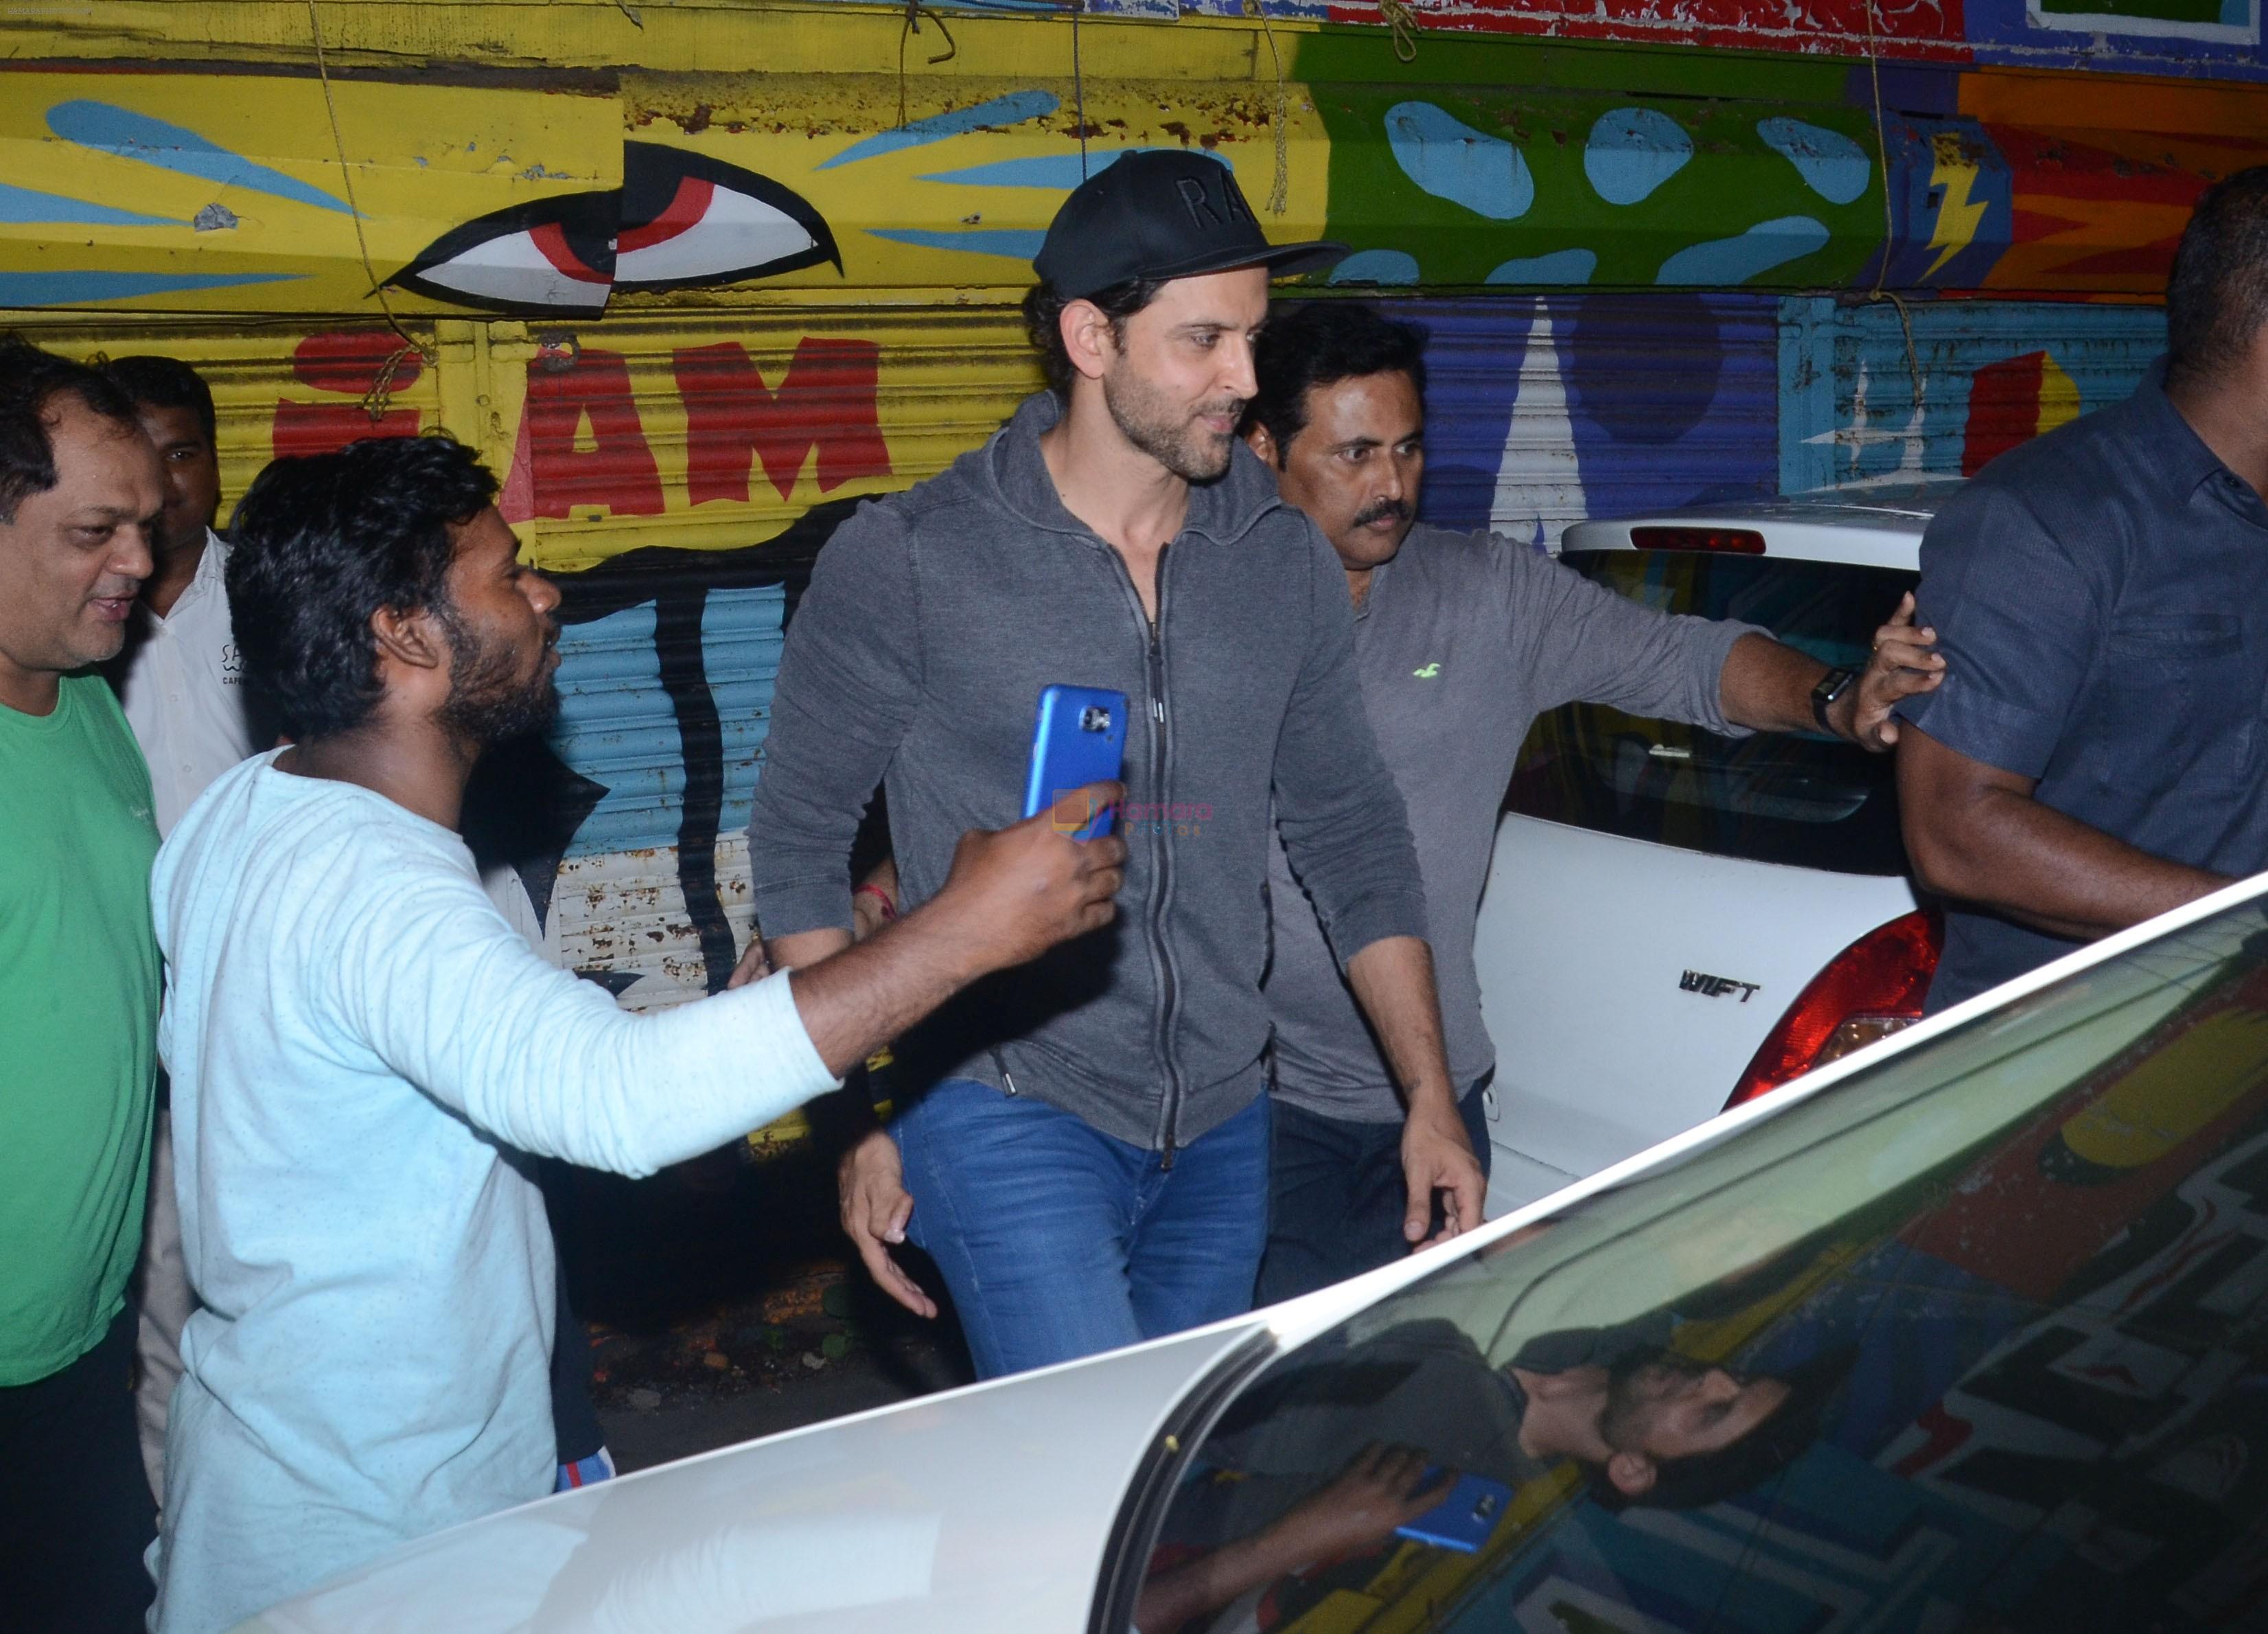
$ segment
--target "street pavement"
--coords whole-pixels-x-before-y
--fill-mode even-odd
[[[836,1224],[831,1156],[803,1149],[750,1163],[731,1151],[638,1182],[576,1169],[546,1175],[556,1232],[572,1299],[593,1345],[593,1400],[618,1468],[623,1473],[965,1383],[973,1376],[950,1311],[932,1324],[905,1312],[875,1291]]]

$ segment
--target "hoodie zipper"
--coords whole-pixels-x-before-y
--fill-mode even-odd
[[[1182,1089],[1172,1045],[1179,986],[1163,924],[1171,894],[1171,850],[1163,821],[1149,821],[1152,884],[1146,931],[1159,995],[1157,1032],[1152,1043],[1166,1078],[1166,1094],[1158,1131],[1162,1153],[1161,1167],[1169,1170],[1174,1162]],[[1123,556],[1106,541],[1099,541],[1116,566],[1139,631],[1145,638],[1145,671],[1149,697],[1152,806],[1162,811],[1168,754],[1168,721],[1161,633],[1167,601],[1167,565],[1171,546],[1161,546],[1156,568],[1157,616],[1152,620],[1145,611]]]

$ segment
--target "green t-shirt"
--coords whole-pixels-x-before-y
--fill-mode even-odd
[[[158,845],[148,771],[119,706],[103,680],[66,676],[56,709],[42,718],[0,705],[0,1386],[26,1385],[66,1367],[94,1346],[121,1307],[140,1246],[148,1168],[160,968],[149,904],[150,870]]]

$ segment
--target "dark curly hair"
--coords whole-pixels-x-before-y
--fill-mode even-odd
[[[247,682],[272,708],[284,730],[296,738],[316,739],[349,732],[368,720],[383,696],[371,622],[378,610],[447,609],[446,577],[455,551],[449,525],[468,523],[494,500],[498,482],[469,449],[445,436],[360,440],[334,453],[278,459],[256,477],[234,513],[226,585]]]
[[[1715,1452],[1662,1461],[1653,1487],[1637,1497],[1622,1493],[1602,1469],[1593,1470],[1588,1484],[1593,1499],[1612,1513],[1632,1507],[1698,1509],[1738,1496],[1782,1474],[1822,1437],[1823,1421],[1859,1359],[1857,1346],[1840,1346],[1812,1358],[1783,1376],[1789,1393],[1778,1408],[1740,1440]],[[1697,1372],[1703,1365],[1664,1354],[1628,1358],[1614,1371],[1619,1376],[1656,1361],[1672,1360]]]
[[[62,394],[76,394],[92,412],[139,435],[133,403],[98,371],[34,346],[18,335],[0,336],[0,522],[13,522],[18,507],[26,497],[53,489],[58,480],[48,423],[51,400]]]
[[[191,410],[196,415],[208,446],[217,446],[217,428],[214,400],[208,384],[189,364],[164,355],[143,354],[114,358],[102,365],[102,371],[136,405]]]
[[[1423,351],[1428,336],[1422,326],[1388,319],[1369,305],[1337,299],[1320,299],[1282,304],[1270,316],[1254,346],[1257,393],[1247,410],[1246,423],[1264,425],[1275,445],[1279,466],[1286,460],[1289,444],[1307,423],[1307,394],[1312,388],[1386,372],[1407,374],[1422,401],[1427,381]]]
[[[1042,372],[1049,387],[1067,402],[1076,374],[1061,336],[1060,315],[1069,302],[1049,283],[1042,280],[1027,291],[1021,305],[1028,338],[1040,354]],[[1084,298],[1099,308],[1108,320],[1114,342],[1123,343],[1124,321],[1148,305],[1164,286],[1164,280],[1135,279],[1107,288]]]

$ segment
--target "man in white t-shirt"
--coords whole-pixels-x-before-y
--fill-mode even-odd
[[[125,646],[107,669],[151,774],[157,829],[164,837],[214,779],[263,746],[247,708],[224,580],[228,547],[212,530],[220,486],[213,398],[204,380],[187,364],[167,356],[139,355],[114,359],[105,371],[133,402],[143,430],[158,450],[164,482],[164,509],[151,541],[156,570],[142,586]],[[161,1098],[153,1130],[151,1184],[136,1284],[138,1294],[136,1420],[144,1462],[153,1492],[161,1496],[167,1404],[181,1371],[178,1338],[195,1302],[180,1248],[178,1207],[173,1194],[170,1110]]]
[[[239,507],[228,591],[242,619],[247,682],[274,702],[291,743],[225,772],[166,841],[152,872],[153,921],[167,976],[158,1041],[174,1093],[184,1246],[202,1303],[183,1330],[184,1374],[172,1405],[154,1626],[158,1634],[214,1634],[411,1539],[550,1492],[556,1477],[549,1362],[556,1306],[553,1243],[522,1152],[639,1175],[709,1150],[838,1085],[840,1073],[971,983],[1111,922],[1126,850],[1118,837],[1078,843],[1054,813],[961,839],[939,892],[858,947],[656,1015],[622,1012],[604,990],[541,960],[484,894],[459,827],[467,778],[489,745],[541,729],[555,710],[558,590],[520,562],[490,472],[446,437],[381,439],[270,466]],[[1075,809],[1124,798],[1115,782],[1074,791]]]

